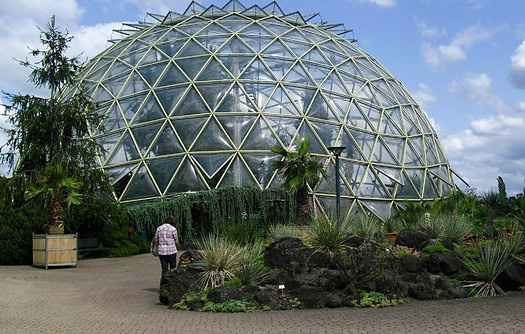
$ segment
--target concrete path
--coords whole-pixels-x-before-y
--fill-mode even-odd
[[[160,278],[160,265],[157,259],[148,253],[128,258],[81,260],[76,268],[36,269],[26,266],[0,266],[0,333],[176,333],[412,333],[525,333],[525,293],[514,293],[505,297],[421,302],[413,301],[397,307],[378,309],[361,309],[351,308],[291,311],[277,311],[242,314],[212,314],[196,312],[170,310],[158,303],[158,289]]]

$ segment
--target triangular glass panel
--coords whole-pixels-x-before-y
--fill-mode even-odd
[[[423,189],[423,179],[424,173],[423,175],[424,170],[418,169],[405,169],[405,172],[407,177],[411,182],[414,186],[418,193],[419,194],[421,194]],[[410,183],[409,181],[405,181],[405,188],[408,183]],[[419,198],[421,196],[417,195],[413,197]]]
[[[300,12],[296,11],[297,12],[290,13],[285,15],[285,17],[287,18],[287,22],[289,20],[291,20],[297,25],[302,25],[306,24],[306,22]]]
[[[147,155],[149,157],[154,157],[173,154],[180,153],[184,151],[172,128],[171,127],[168,122],[151,147]]]
[[[391,206],[392,202],[390,201],[378,200],[360,200],[361,204],[365,206],[368,209],[383,222],[387,220],[391,215]]]
[[[355,101],[351,104],[350,109],[346,120],[346,124],[352,127],[365,130],[374,131],[373,127],[370,125],[369,120],[365,117],[361,111],[357,106],[357,104]]]
[[[200,23],[188,25],[178,25],[177,28],[182,31],[188,34],[189,35],[194,35],[199,31],[203,29],[208,23],[206,22],[202,22]]]
[[[211,110],[215,110],[218,104],[224,97],[230,86],[230,83],[222,84],[214,83],[216,84],[197,84],[197,88],[200,92],[206,101],[208,105]]]
[[[261,117],[260,117],[251,130],[250,133],[244,142],[242,149],[247,150],[268,150],[277,145],[278,142],[274,135],[268,126]]]
[[[143,49],[136,52],[129,54],[128,54],[124,57],[119,57],[119,61],[120,60],[126,63],[130,66],[132,67],[136,66],[146,53],[147,49]]]
[[[279,25],[268,23],[263,23],[264,27],[272,32],[274,35],[279,36],[290,30],[290,27],[281,25],[279,23]]]
[[[149,45],[140,41],[141,40],[134,40],[130,45],[122,55],[126,54],[131,53],[134,51],[139,50],[139,49],[148,47]]]
[[[166,193],[166,194],[187,192],[188,191],[197,191],[206,189],[206,188],[197,175],[194,166],[190,162],[189,158],[186,158],[182,163]]]
[[[199,166],[209,179],[213,178],[229,160],[233,155],[230,153],[226,153],[222,154],[197,154],[193,155],[197,165]]]
[[[277,39],[274,39],[276,40],[261,53],[264,55],[269,55],[282,57],[286,57],[293,58],[293,56],[292,55],[284,45],[284,44]]]
[[[129,180],[130,180],[134,170],[140,165],[137,164],[131,164],[133,165],[128,165],[111,168],[105,170],[107,176],[108,174],[110,184],[117,188],[119,183],[123,183],[121,186],[123,190],[127,184]]]
[[[423,146],[423,136],[420,136],[416,137],[409,137],[408,139],[408,143],[411,144],[411,145],[414,150],[414,151],[421,161],[421,162],[425,162],[424,147]],[[427,165],[428,164],[424,163],[423,165]]]
[[[229,40],[219,51],[219,53],[224,54],[236,54],[243,53],[250,54],[254,53],[245,45],[245,43],[235,36]]]
[[[320,66],[319,65],[307,62],[303,62],[303,66],[307,69],[308,72],[317,83],[320,84],[325,80],[327,76],[330,72],[330,70],[331,69]]]
[[[186,45],[182,51],[178,54],[178,58],[194,56],[208,54],[208,51],[204,48],[191,39]]]
[[[229,13],[220,8],[215,5],[210,5],[202,14],[202,16],[214,18],[225,16]]]
[[[237,0],[231,0],[223,6],[222,9],[226,11],[233,12],[238,12],[242,11],[246,9],[247,8],[243,5]]]
[[[344,63],[338,66],[338,71],[342,71],[348,74],[352,75],[356,78],[362,78],[362,74],[361,73],[356,65],[353,60],[350,59]],[[342,79],[346,82],[344,75]],[[352,79],[355,80],[357,79]]]
[[[185,16],[189,16],[193,14],[196,14],[204,12],[206,9],[205,7],[201,5],[197,2],[196,1],[192,1],[183,14]]]
[[[216,59],[212,57],[212,58],[204,70],[200,73],[196,79],[198,81],[221,80],[230,79],[230,76],[226,71],[219,63]]]
[[[381,118],[381,110],[375,108],[369,105],[365,104],[359,103],[359,106],[364,116],[367,117],[369,122],[372,126],[372,130],[375,131],[379,128],[379,126]]]
[[[348,97],[343,97],[333,94],[325,94],[327,101],[331,108],[337,115],[342,120],[344,120],[346,116],[348,109],[350,105],[351,101]]]
[[[366,64],[371,65],[367,59],[365,58],[354,58],[354,60],[364,75],[370,80],[383,77],[380,74],[371,69],[371,68],[364,65],[362,64]]]
[[[426,177],[424,189],[424,193],[423,194],[424,198],[435,198],[439,197],[439,196],[434,185],[430,174],[425,174],[427,175]]]
[[[311,105],[307,113],[307,116],[326,120],[334,121],[338,121],[337,117],[333,114],[327,103],[320,93],[318,92]]]
[[[166,116],[162,111],[157,101],[153,95],[150,95],[147,101],[143,105],[141,109],[133,119],[132,124],[137,124],[165,118]]]
[[[297,57],[297,59],[301,57],[311,49],[312,45],[289,40],[285,42],[289,49],[293,51]],[[326,65],[326,62],[322,63]]]
[[[364,159],[358,147],[357,143],[350,134],[350,130],[344,128],[338,140],[337,144],[347,148],[342,152],[341,157],[356,160],[364,161],[368,161],[368,159]]]
[[[254,23],[242,29],[239,33],[248,35],[267,36],[273,36],[272,34],[258,24]]]
[[[132,128],[131,130],[136,141],[140,151],[144,155],[163,124],[164,123],[156,123],[158,124],[147,125],[145,126]]]
[[[249,46],[257,52],[259,52],[263,49],[275,39],[272,38],[262,37],[242,36],[241,35],[241,39],[245,41]]]
[[[130,122],[131,120],[135,115],[139,107],[147,96],[146,94],[142,95],[136,96],[130,98],[124,99],[123,99],[119,101],[121,109],[127,121]]]
[[[398,108],[393,109],[389,109],[385,110],[383,114],[383,118],[379,130],[379,132],[387,134],[400,135],[404,135],[404,133],[400,130],[401,128],[399,124],[400,118],[399,120],[400,113]]]
[[[380,182],[378,182],[376,177],[371,169],[369,167],[357,194],[357,195],[363,197],[382,198],[386,198],[390,197],[386,191],[383,187]]]
[[[428,122],[427,118],[424,116],[424,112],[416,106],[416,108],[415,106],[417,116],[419,120],[419,123],[424,133],[429,134],[435,132],[431,129],[431,125]]]
[[[325,48],[322,48],[322,50],[332,64],[335,66],[347,60],[348,58],[342,55]],[[326,44],[323,44],[323,46],[326,46]]]
[[[260,185],[264,188],[268,185],[274,172],[272,166],[272,162],[280,159],[280,156],[275,154],[269,153],[244,153],[242,155],[248,166],[252,172],[255,176]]]
[[[118,96],[119,91],[121,90],[125,83],[128,79],[130,73],[129,72],[123,75],[120,75],[104,82],[104,85],[107,90],[114,96]],[[99,85],[99,90],[97,92],[98,95],[100,91],[100,95],[97,96],[96,100],[110,99],[104,96],[105,91],[101,91],[101,89]]]
[[[118,132],[120,133],[116,133],[109,135],[97,138],[97,142],[102,148],[101,152],[102,156],[102,162],[106,162],[109,156],[112,152],[111,151],[122,136],[123,132]]]
[[[371,89],[375,94],[378,100],[384,108],[385,107],[389,107],[395,105],[397,105],[397,102],[395,101],[384,92],[380,89],[378,88],[374,85],[377,81],[370,85]]]
[[[392,79],[393,80],[388,80],[390,86],[395,96],[400,104],[405,104],[410,103],[408,99],[405,96],[403,89],[401,89],[400,84],[396,81]]]
[[[283,81],[290,82],[292,83],[306,85],[315,86],[315,85],[309,77],[305,71],[300,64],[301,63],[296,63],[294,66],[288,73],[284,78]]]
[[[340,161],[341,165],[342,176],[347,180],[348,184],[350,184],[353,193],[357,193],[359,187],[365,173],[367,169],[367,166],[362,164],[349,162],[342,160],[344,161]]]
[[[388,164],[395,165],[399,164],[397,162],[386,147],[386,146],[381,139],[381,137],[379,137],[375,147],[373,156],[372,160],[383,164]]]
[[[342,94],[346,95],[347,93],[345,86],[341,80],[339,78],[336,73],[337,72],[333,72],[323,83],[321,87],[324,89],[336,92]]]
[[[146,161],[149,168],[162,193],[164,193],[165,190],[174,173],[178,167],[183,157],[174,157],[172,158],[158,159],[150,160]]]
[[[405,145],[405,139],[401,138],[396,138],[392,137],[382,136],[382,137],[384,141],[387,145],[390,150],[394,155],[397,160],[401,163],[403,161],[403,157]]]
[[[371,157],[373,148],[376,140],[376,135],[370,134],[368,133],[355,130],[351,130],[351,134],[359,147],[363,153],[366,160],[367,161],[369,161]]]
[[[102,59],[96,66],[96,67],[91,73],[86,76],[86,80],[87,79],[94,81],[97,81],[101,79],[102,79],[103,74],[104,75],[111,64],[110,60]],[[104,64],[100,66],[99,65],[99,64]]]
[[[295,30],[290,31],[283,36],[284,38],[297,40],[303,42],[309,43],[309,42],[299,31],[294,29]]]
[[[171,121],[180,137],[182,139],[183,143],[187,150],[188,150],[197,136],[207,119],[208,118],[200,117],[198,118],[188,118],[184,119],[172,120]]]
[[[297,142],[302,139],[308,137],[311,139],[310,152],[313,153],[323,154],[327,154],[326,150],[321,144],[308,125],[306,121],[304,121],[298,134],[295,141]]]
[[[156,64],[150,66],[139,68],[139,72],[142,76],[149,84],[150,86],[154,86],[155,82],[158,80],[159,76],[164,70],[168,62],[164,62]]]
[[[115,149],[111,157],[105,165],[113,165],[133,160],[140,159],[140,156],[132,139],[128,132],[125,133],[123,141],[122,139]]]
[[[226,186],[230,186],[232,185],[237,187],[246,186],[252,186],[257,184],[256,182],[250,173],[248,169],[239,157],[236,157],[230,166],[223,178],[221,182],[220,187]]]
[[[172,88],[160,90],[154,90],[166,114],[170,115],[180,98],[184,93],[188,87],[172,87]]]
[[[208,113],[209,111],[206,105],[197,91],[194,87],[191,87],[186,95],[181,102],[177,107],[171,116],[171,117],[178,116],[194,114]]]
[[[299,115],[299,113],[296,109],[294,105],[285,93],[280,86],[279,86],[274,93],[268,104],[266,106],[264,110],[265,115],[267,113],[282,115]]]
[[[254,58],[251,56],[219,56],[219,58],[222,63],[229,71],[234,77],[239,77],[240,73],[242,73],[246,67],[251,61]]]
[[[269,14],[266,14],[264,10],[262,9],[257,5],[253,5],[253,6],[240,13],[246,16],[248,16],[252,18],[258,18],[265,17]]]
[[[358,48],[351,43],[347,42],[349,41],[345,39],[344,40],[339,42],[339,44],[346,52],[350,57],[358,57],[363,56],[363,55]]]
[[[208,36],[221,35],[227,34],[231,33],[229,32],[219,25],[217,24],[212,24],[206,28],[198,33],[199,36]]]
[[[125,127],[126,127],[126,124],[122,115],[119,109],[116,105],[113,105],[107,113],[106,112],[104,126],[104,131],[107,132]]]
[[[355,95],[355,97],[361,101],[377,106],[381,106],[380,105],[376,97],[372,92],[368,83],[367,82]]]
[[[336,146],[337,140],[340,130],[340,125],[336,125],[319,122],[311,121],[310,122],[315,132],[321,140],[323,144],[327,147]]]
[[[321,63],[326,64],[326,58],[322,55],[317,47],[314,47],[307,53],[303,56],[303,59],[306,60],[317,62]]]
[[[422,161],[423,157],[415,152],[409,142],[408,144],[407,142],[405,156],[404,165],[409,166],[421,166],[423,165]]]
[[[355,94],[358,91],[364,86],[365,82],[358,78],[344,73],[345,72],[339,72],[340,76],[345,84],[347,89],[351,94]]]
[[[294,63],[295,62],[290,60],[278,59],[266,58],[265,61],[277,79],[278,80],[282,79],[288,70]]]
[[[267,13],[279,15],[285,15],[276,1],[272,1],[272,2],[263,7],[263,8]]]
[[[235,33],[242,29],[248,24],[251,22],[241,17],[238,17],[243,21],[222,21],[221,19],[220,24],[222,25],[227,29]]]
[[[243,73],[240,78],[240,79],[256,81],[273,81],[275,80],[272,75],[260,60],[257,58]]]
[[[419,134],[423,133],[419,126],[416,115],[411,107],[412,106],[404,106],[403,108],[405,125],[407,132],[409,136],[411,135]]]
[[[199,135],[192,149],[194,151],[213,151],[228,150],[232,149],[231,143],[226,135],[220,127],[215,119],[211,117],[204,129]]]
[[[169,32],[160,39],[157,43],[162,43],[167,41],[171,41],[177,39],[185,38],[187,37],[186,35],[181,33],[174,28],[172,28]]]
[[[161,44],[157,44],[156,47],[161,51],[168,57],[170,58],[176,55],[181,49],[184,44],[185,44],[186,40],[177,40],[179,41],[175,41]]]
[[[166,71],[165,71],[163,76],[157,86],[159,87],[182,83],[187,82],[187,80],[185,76],[177,67],[172,64],[171,63]]]
[[[217,117],[219,121],[236,147],[239,147],[246,134],[251,127],[256,118],[257,117],[251,116],[232,116],[221,116]]]
[[[139,198],[151,197],[158,196],[159,194],[145,166],[142,166],[135,174],[133,178],[130,182],[125,193],[124,193],[121,200],[127,200]]]
[[[316,90],[307,88],[302,88],[291,86],[284,86],[289,95],[291,99],[295,104],[298,109],[302,114],[306,114],[306,112],[312,100],[314,94],[315,94]]]
[[[123,91],[120,95],[121,96],[125,96],[130,95],[147,90],[151,89],[150,88],[144,81],[136,72],[132,72],[132,74],[129,79]]]
[[[106,57],[115,57],[119,55],[131,42],[132,41],[127,41],[125,42],[121,41],[108,49],[111,50],[103,56]]]
[[[330,161],[328,167],[326,171],[329,177],[328,181],[323,178],[321,178],[319,183],[315,189],[315,193],[336,194],[336,176],[334,163]],[[341,180],[339,190],[341,195],[354,196],[343,180]],[[342,173],[341,166],[340,167],[340,173]]]
[[[430,165],[438,164],[438,159],[436,154],[435,153],[434,142],[432,138],[432,136],[425,136],[425,141],[427,164]]]
[[[140,40],[147,44],[152,44],[156,41],[162,36],[170,29],[168,28],[159,28],[158,26],[152,30],[153,32],[147,35],[144,35],[140,37]]]
[[[378,175],[383,175],[390,179],[390,182],[383,182],[386,184],[384,185],[397,183],[398,184],[403,185],[403,177],[402,170],[399,168],[392,168],[381,166],[374,165],[373,168],[377,171]]]
[[[261,84],[257,83],[256,84],[245,84],[246,91],[255,92],[255,94],[248,95],[253,101],[256,106],[261,110],[263,109],[273,92],[275,88],[275,84]],[[252,89],[251,85],[256,85],[256,89]]]
[[[247,97],[239,86],[234,84],[233,88],[229,92],[225,98],[222,101],[219,107],[215,112],[256,112],[256,109],[250,99]]]
[[[116,75],[121,74],[131,69],[130,68],[128,65],[116,60],[113,64],[111,68],[105,77],[106,79],[110,77],[112,77]]]
[[[296,132],[300,124],[300,119],[289,118],[281,117],[266,117],[270,126],[274,131],[284,145],[285,147],[289,147]]]
[[[183,71],[187,74],[191,81],[192,80],[193,80],[198,73],[202,68],[207,61],[209,57],[199,57],[195,58],[181,60],[177,60],[176,62]]]

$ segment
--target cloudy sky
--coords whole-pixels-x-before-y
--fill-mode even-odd
[[[383,63],[409,90],[427,113],[439,135],[452,167],[474,188],[481,192],[497,188],[496,176],[502,176],[506,183],[508,194],[523,192],[525,177],[525,20],[525,0],[331,0],[327,1],[281,0],[280,5],[285,12],[299,11],[303,14],[320,13],[323,21],[345,24],[346,28],[353,29],[357,45]],[[173,0],[0,0],[0,90],[12,93],[16,92],[47,95],[45,91],[35,89],[27,81],[28,71],[18,65],[14,59],[25,59],[29,47],[38,47],[38,26],[43,26],[52,14],[56,15],[57,24],[75,36],[70,54],[83,53],[84,57],[93,57],[109,45],[106,41],[112,36],[112,29],[121,28],[121,22],[131,22],[143,20],[147,12],[166,14],[168,10],[183,12],[190,1]],[[213,3],[222,7],[227,0],[202,0],[201,4],[207,6]],[[262,7],[271,1],[258,2],[245,0],[244,5],[258,4]],[[0,127],[6,127],[5,117],[0,116]],[[5,140],[5,135],[0,130],[0,146]],[[0,94],[0,104],[6,102],[4,96]],[[0,166],[0,173],[6,171],[6,166]]]

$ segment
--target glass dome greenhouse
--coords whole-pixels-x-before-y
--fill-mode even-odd
[[[335,207],[335,159],[327,147],[346,146],[340,158],[341,184],[341,207],[346,214],[359,210],[370,211],[383,220],[406,200],[419,201],[444,196],[454,187],[452,172],[437,135],[423,112],[404,86],[378,61],[355,45],[355,41],[342,37],[347,31],[339,24],[311,23],[317,15],[302,16],[299,12],[285,14],[275,1],[263,7],[246,7],[235,0],[220,8],[214,5],[206,8],[193,1],[182,15],[170,11],[166,16],[147,14],[152,21],[126,25],[119,32],[124,37],[90,61],[77,78],[98,105],[100,113],[106,115],[104,133],[91,133],[106,150],[98,160],[115,187],[116,200],[125,203],[138,202],[185,192],[210,189],[227,185],[256,186],[262,189],[278,187],[282,181],[271,168],[270,162],[280,157],[270,152],[276,144],[292,150],[297,140],[307,136],[312,139],[311,152],[323,162],[331,178],[310,189],[316,206],[326,212]],[[71,87],[67,96],[75,93]]]

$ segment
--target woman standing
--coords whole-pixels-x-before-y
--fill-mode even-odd
[[[161,263],[162,271],[163,276],[168,270],[168,266],[170,270],[176,267],[176,257],[177,249],[176,247],[179,243],[177,230],[174,226],[177,220],[172,216],[167,216],[164,221],[164,223],[157,228],[155,236],[153,240],[153,244],[158,244],[158,250],[159,258]]]

